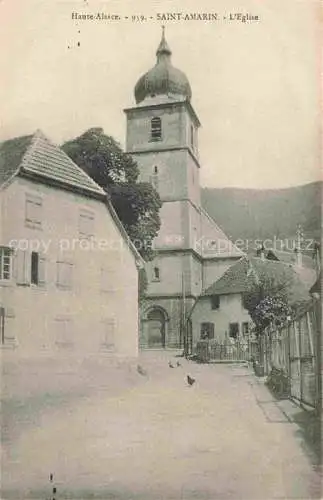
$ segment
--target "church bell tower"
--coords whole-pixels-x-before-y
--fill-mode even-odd
[[[137,161],[140,172],[140,181],[152,183],[162,199],[162,207],[160,212],[161,226],[158,236],[153,242],[157,257],[146,265],[148,284],[147,298],[141,318],[142,328],[140,343],[144,347],[182,347],[181,328],[184,317],[192,306],[197,296],[201,293],[202,273],[202,262],[195,247],[200,234],[200,189],[199,178],[200,168],[198,146],[198,131],[200,123],[191,103],[192,94],[189,82],[185,74],[173,66],[171,59],[172,54],[166,39],[163,27],[162,36],[156,54],[156,63],[149,71],[139,78],[134,91],[136,105],[125,110],[127,121],[126,151]]]

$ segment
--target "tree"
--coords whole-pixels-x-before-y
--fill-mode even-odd
[[[244,306],[248,311],[250,316],[255,324],[257,334],[261,334],[268,325],[273,322],[277,324],[283,323],[292,312],[290,301],[290,289],[293,285],[293,281],[290,276],[286,275],[281,276],[280,279],[264,274],[262,274],[257,281],[254,281],[247,291],[243,293],[243,302]]]
[[[63,144],[62,148],[75,163],[79,166],[108,193],[115,210],[130,238],[143,258],[150,261],[154,255],[152,244],[153,239],[157,236],[160,226],[159,210],[161,206],[160,196],[149,183],[138,182],[139,170],[137,163],[130,155],[123,152],[119,144],[110,136],[105,135],[102,128],[91,128],[80,136]]]

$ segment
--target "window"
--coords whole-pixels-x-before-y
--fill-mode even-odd
[[[118,283],[115,269],[106,267],[102,267],[100,271],[100,291],[103,292],[113,292],[117,290],[117,283]]]
[[[247,322],[243,322],[242,325],[242,334],[244,335],[248,335],[250,330],[249,329],[249,323]]]
[[[219,309],[220,305],[220,297],[219,295],[215,295],[211,297],[211,309],[214,310]]]
[[[0,334],[1,344],[5,344],[5,311],[4,307],[0,307]]]
[[[153,280],[156,281],[160,281],[160,271],[159,267],[154,267],[153,270]]]
[[[229,326],[229,337],[236,339],[238,337],[239,333],[239,323],[230,323]]]
[[[58,348],[68,349],[72,347],[74,342],[73,343],[73,338],[72,323],[69,317],[62,316],[55,319],[55,324],[56,338],[55,342]]]
[[[190,144],[192,149],[194,149],[194,127],[192,124],[190,127]]]
[[[201,327],[200,336],[201,340],[205,340],[214,339],[214,323],[208,322],[203,322],[202,324],[201,322]]]
[[[9,345],[13,346],[17,343],[15,335],[16,334],[15,321],[15,313],[13,309],[9,308],[5,308],[0,305],[0,343],[3,345]]]
[[[62,289],[67,289],[67,290],[72,288],[73,280],[73,264],[68,262],[62,262],[58,261],[57,264],[57,286]]]
[[[162,136],[162,132],[161,119],[160,117],[155,117],[151,119],[151,141],[157,141],[161,140]]]
[[[25,222],[28,227],[37,228],[41,228],[42,222],[42,198],[39,196],[28,194],[26,197],[26,205],[25,218]]]
[[[10,248],[2,247],[0,247],[0,280],[10,280],[12,275],[12,252]]]
[[[104,349],[108,350],[113,351],[115,347],[115,337],[116,323],[115,318],[109,318],[103,321],[102,322],[102,330],[101,347]]]
[[[92,236],[94,236],[94,223],[95,217],[93,212],[86,210],[81,210],[79,214],[79,237],[82,238],[88,238]]]
[[[158,191],[159,184],[158,171],[158,167],[155,165],[153,168],[153,173],[150,179],[150,182],[152,186],[153,186],[156,191]]]
[[[30,275],[30,283],[39,286],[44,284],[45,282],[45,257],[36,252],[32,252],[31,254]]]
[[[39,254],[35,252],[32,252],[31,257],[31,283],[37,285],[38,285],[39,279]]]

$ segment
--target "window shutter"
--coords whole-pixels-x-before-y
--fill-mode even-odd
[[[39,257],[38,279],[38,283],[42,286],[45,285],[46,279],[46,259],[44,254],[40,254]]]
[[[18,285],[29,285],[30,283],[31,263],[31,259],[30,255],[28,251],[24,250],[17,249],[15,257],[15,271],[16,281]]]
[[[57,264],[57,286],[64,289],[71,289],[73,284],[73,264],[68,262],[62,262],[58,261]]]
[[[29,194],[26,195],[25,216],[25,221],[27,226],[35,228],[36,227],[41,227],[42,223],[42,199],[40,196]]]
[[[82,238],[86,238],[90,237],[94,235],[94,228],[95,218],[94,213],[86,210],[81,209],[79,213],[79,236]]]
[[[63,316],[55,318],[56,336],[55,341],[56,345],[60,348],[72,348],[74,343],[73,332],[73,325],[71,319]]]
[[[115,346],[115,338],[116,326],[116,322],[115,318],[108,318],[102,322],[103,335],[101,344],[104,349],[110,350],[114,350]]]
[[[100,290],[103,292],[115,292],[118,288],[117,284],[118,282],[117,277],[116,270],[110,267],[102,267],[100,271]]]

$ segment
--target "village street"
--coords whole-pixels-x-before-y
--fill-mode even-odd
[[[140,500],[205,499],[255,499],[259,500],[319,498],[319,478],[303,448],[296,424],[292,423],[284,412],[284,404],[277,404],[264,386],[259,383],[249,367],[233,365],[199,365],[176,357],[172,351],[141,352],[139,362],[147,372],[147,377],[137,373],[137,360],[130,363],[114,361],[111,367],[107,358],[100,362],[93,361],[92,370],[79,369],[74,365],[69,376],[62,372],[46,382],[40,371],[31,371],[29,381],[18,372],[20,368],[8,368],[4,376],[2,484],[3,490],[1,498],[52,498],[48,474],[53,473],[57,494],[54,499],[69,498],[136,499]],[[188,372],[197,382],[190,388],[186,382]],[[169,369],[168,362],[170,358],[175,365],[178,359],[182,365]],[[43,369],[49,373],[51,364],[45,361]]]

